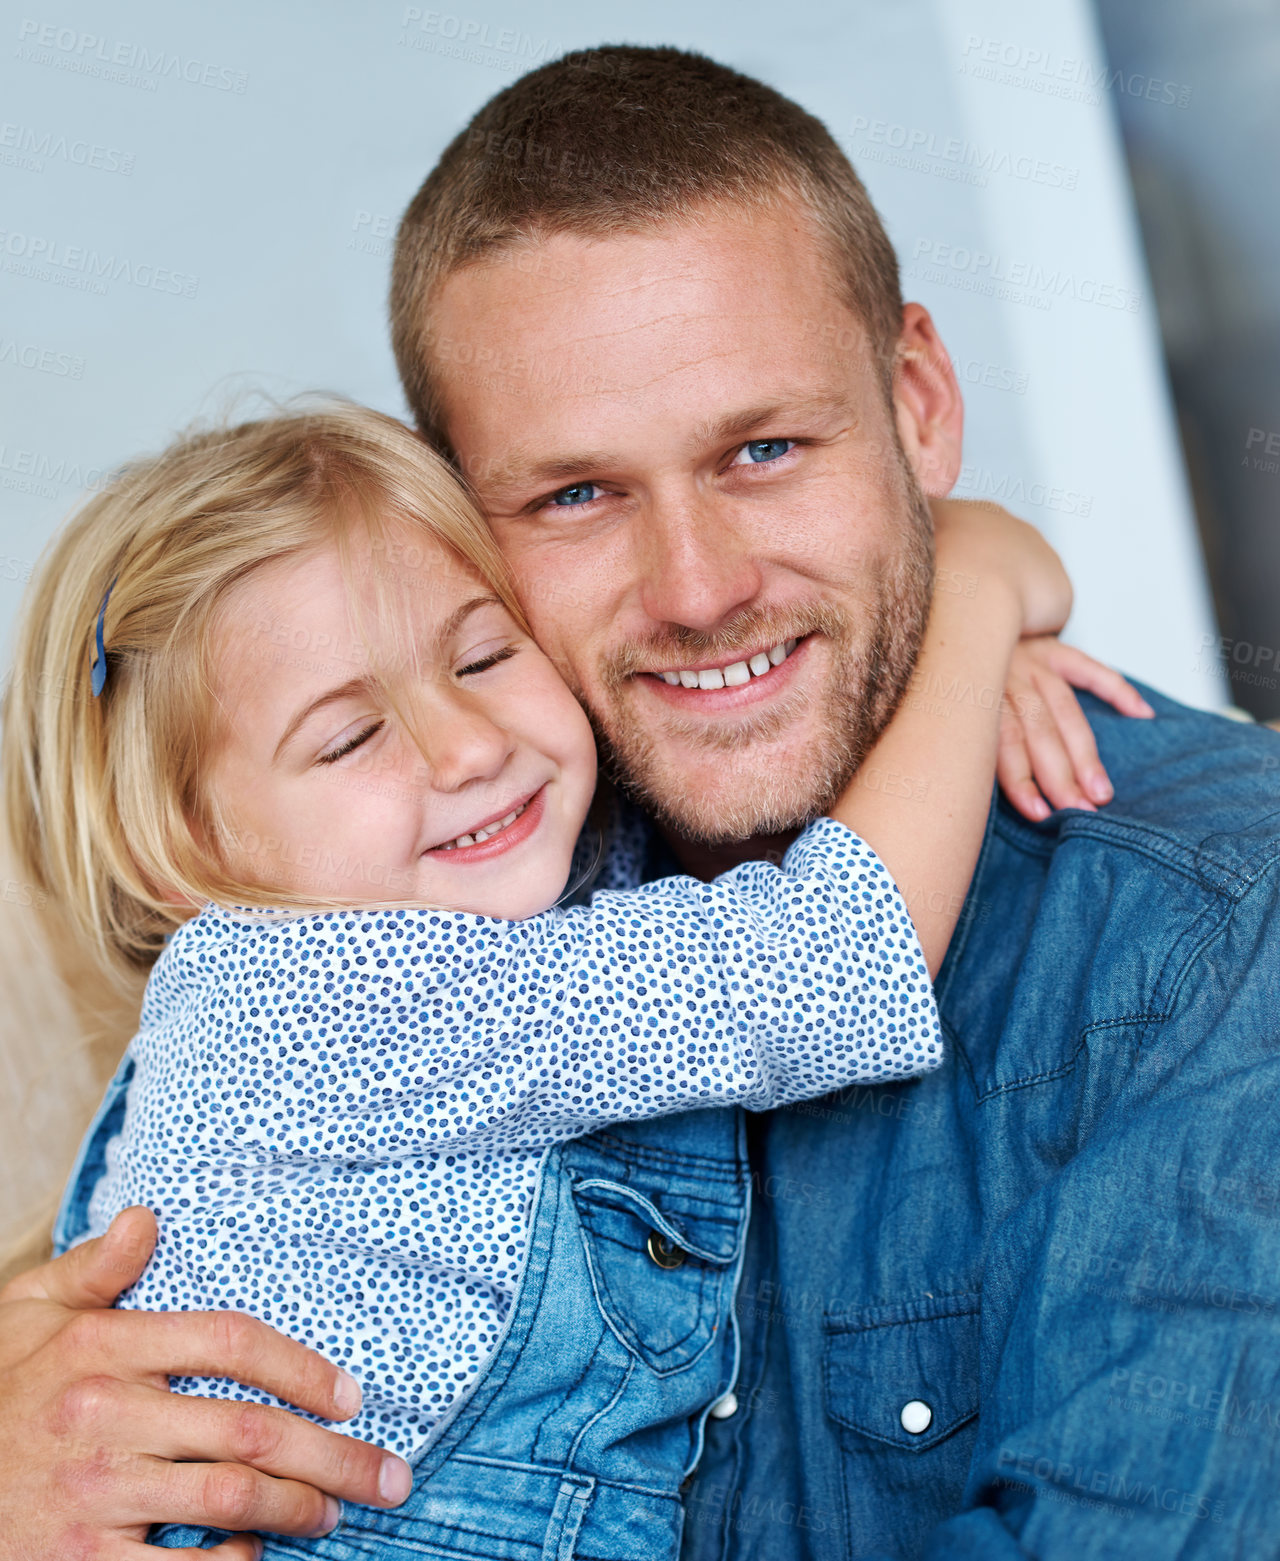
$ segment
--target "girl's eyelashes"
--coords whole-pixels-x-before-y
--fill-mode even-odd
[[[511,658],[516,655],[519,647],[513,644],[508,644],[461,666],[456,669],[455,676],[462,677],[485,671],[494,666]]]
[[[316,760],[317,764],[331,764],[359,748],[376,734],[386,722],[380,719],[371,723],[348,738],[340,742],[337,746],[318,755]]]
[[[329,765],[338,761],[361,747],[375,736],[386,724],[386,719],[381,717],[370,721],[319,754],[314,761],[318,764]],[[454,675],[459,678],[480,673],[515,656],[520,648],[517,644],[506,643],[499,645],[455,669]]]

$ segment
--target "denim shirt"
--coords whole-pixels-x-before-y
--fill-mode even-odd
[[[997,799],[961,921],[937,983],[947,1054],[940,1071],[915,1081],[849,1090],[749,1119],[754,1204],[737,1314],[744,1344],[735,1415],[710,1422],[703,1459],[686,1489],[685,1561],[834,1561],[838,1558],[1209,1557],[1276,1554],[1280,1537],[1280,736],[1193,711],[1147,690],[1156,719],[1127,720],[1086,695],[1083,701],[1117,794],[1098,814],[1066,809],[1033,826]]]

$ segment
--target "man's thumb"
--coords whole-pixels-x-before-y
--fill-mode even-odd
[[[104,1235],[81,1244],[25,1277],[27,1296],[42,1296],[72,1310],[111,1306],[121,1292],[140,1277],[154,1249],[157,1233],[155,1217],[149,1209],[137,1205],[120,1212]]]

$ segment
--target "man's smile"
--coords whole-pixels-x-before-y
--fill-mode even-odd
[[[746,657],[734,660],[708,663],[697,667],[661,671],[656,674],[668,685],[709,690],[746,685],[751,679],[763,677],[789,657],[799,642],[795,639],[789,639],[764,649],[758,650]]]
[[[797,638],[791,638],[745,657],[739,652],[725,652],[720,659],[686,667],[639,673],[636,678],[665,702],[684,714],[695,711],[710,714],[739,709],[769,700],[792,686],[808,658],[809,647],[816,635],[810,634]]]

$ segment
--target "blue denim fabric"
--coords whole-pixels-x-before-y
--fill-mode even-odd
[[[653,1561],[678,1555],[683,1514],[678,1490],[699,1457],[706,1413],[733,1383],[738,1353],[732,1306],[741,1266],[750,1196],[741,1113],[717,1110],[622,1125],[550,1150],[532,1222],[527,1262],[503,1339],[471,1393],[455,1405],[417,1465],[411,1499],[392,1513],[348,1505],[338,1530],[320,1540],[269,1539],[266,1556],[352,1561],[429,1556],[521,1561],[582,1556],[605,1561]],[[63,1245],[83,1232],[85,1202],[99,1173],[105,1142],[119,1127],[127,1078],[118,1080],[98,1120],[58,1225]],[[225,1535],[206,1529],[170,1525],[152,1535],[157,1547],[210,1546]],[[648,1253],[651,1234],[660,1233],[684,1255],[677,1267],[660,1267]]]
[[[1071,809],[1033,827],[998,800],[962,920],[937,984],[949,1055],[941,1071],[917,1081],[850,1091],[752,1119],[750,1152],[756,1197],[738,1312],[744,1341],[737,1416],[709,1424],[706,1451],[688,1493],[683,1561],[844,1561],[850,1557],[1065,1561],[1280,1555],[1280,736],[1183,708],[1147,690],[1158,718],[1133,722],[1084,699],[1117,799],[1095,815]],[[906,1430],[901,1411],[913,1401],[930,1407],[925,1429]]]

